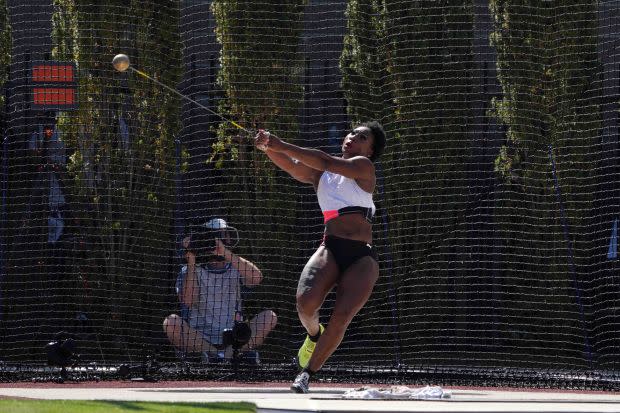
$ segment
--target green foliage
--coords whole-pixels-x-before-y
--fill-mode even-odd
[[[8,79],[8,69],[11,59],[11,29],[8,17],[8,11],[6,3],[6,0],[0,0],[0,69],[0,90]],[[5,100],[4,94],[0,94],[0,108],[4,108]]]
[[[341,62],[343,82],[352,120],[378,119],[384,123],[388,134],[387,151],[381,161],[386,187],[378,189],[376,199],[389,215],[390,233],[380,233],[375,242],[380,250],[386,246],[397,265],[393,270],[394,283],[403,302],[400,323],[406,324],[422,316],[416,307],[405,304],[421,289],[426,292],[425,297],[434,308],[444,308],[428,321],[449,320],[458,310],[446,304],[446,294],[451,288],[449,278],[437,279],[430,285],[426,279],[455,259],[453,254],[459,251],[451,244],[461,237],[463,212],[466,208],[466,162],[469,156],[469,125],[472,114],[470,102],[475,100],[469,74],[472,70],[473,11],[471,2],[453,1],[434,1],[350,0],[347,7],[348,27]],[[442,247],[436,256],[429,253]],[[417,343],[424,339],[416,337]]]
[[[253,413],[257,410],[253,404],[243,402],[235,403],[218,402],[208,403],[185,403],[122,401],[87,401],[65,400],[0,400],[0,407],[4,413],[81,413],[85,412],[94,413],[126,413],[138,411],[145,413],[241,413]]]
[[[222,113],[229,116],[234,116],[236,121],[247,128],[261,127],[280,134],[285,138],[297,133],[297,111],[303,99],[300,75],[303,71],[304,63],[298,51],[299,38],[302,27],[302,13],[306,0],[300,0],[282,3],[281,1],[263,1],[256,5],[246,1],[217,1],[212,2],[212,9],[217,23],[216,28],[217,39],[221,44],[221,69],[218,73],[218,81],[226,95],[219,106]],[[232,137],[232,144],[240,146],[246,136],[238,136],[242,132],[233,128],[231,124],[225,122],[220,125],[218,133],[221,140]]]
[[[71,182],[66,183],[76,209],[75,214],[81,223],[81,236],[88,240],[86,253],[72,265],[76,284],[86,280],[93,290],[76,300],[82,311],[94,314],[108,314],[107,318],[99,321],[113,334],[120,335],[130,332],[118,327],[126,319],[146,321],[142,325],[151,330],[163,320],[161,297],[154,301],[151,295],[161,293],[155,286],[168,287],[166,280],[170,277],[169,256],[173,243],[171,222],[173,206],[174,140],[180,125],[178,99],[153,82],[137,78],[129,71],[122,73],[116,72],[111,65],[112,56],[120,52],[128,54],[134,64],[165,84],[178,84],[181,73],[178,21],[179,11],[177,2],[109,1],[102,5],[80,0],[55,0],[53,22],[54,58],[75,61],[79,75],[79,108],[73,112],[66,112],[59,121],[67,145],[72,152],[68,166]],[[128,126],[128,137],[122,137],[120,123],[122,119]],[[143,314],[134,314],[135,308],[140,308]],[[89,296],[103,298],[94,302]]]
[[[546,303],[537,303],[538,310],[550,305],[548,312],[566,311],[576,314],[582,311],[574,297],[580,294],[574,282],[588,272],[594,207],[594,180],[601,151],[597,146],[601,115],[595,91],[598,87],[596,2],[570,1],[566,2],[508,1],[495,0],[490,2],[495,28],[490,40],[497,51],[497,68],[503,96],[493,102],[495,115],[507,129],[506,142],[501,148],[495,163],[496,171],[503,182],[503,195],[496,208],[505,212],[498,216],[498,225],[502,229],[501,244],[509,251],[521,251],[524,260],[506,271],[506,277],[517,277],[517,270],[533,276],[515,279],[516,289],[506,289],[506,297],[514,301],[518,293],[522,314],[532,315],[530,301],[544,294]],[[585,319],[576,316],[543,331],[530,326],[523,328],[527,334],[539,335],[539,341],[545,341],[544,334],[580,334],[588,328]],[[563,228],[550,161],[550,147],[557,167],[559,187],[569,227]],[[569,253],[574,250],[575,267],[571,269]],[[566,240],[563,230],[568,230],[570,239]],[[564,289],[564,294],[549,293]],[[545,274],[540,279],[534,274]],[[520,211],[517,215],[509,211]]]
[[[387,43],[388,38],[386,31],[388,18],[384,2],[376,0],[353,0],[348,2],[346,14],[348,30],[344,40],[344,46],[340,64],[343,75],[343,87],[348,103],[348,110],[354,123],[374,119],[381,120],[390,115],[390,87],[386,77],[389,63],[388,59],[389,47]]]
[[[211,4],[216,23],[216,34],[221,47],[221,67],[218,73],[218,82],[225,95],[219,104],[219,113],[251,130],[263,128],[290,142],[298,142],[298,114],[303,101],[303,83],[301,77],[305,63],[299,49],[304,7],[308,0],[287,1],[270,0],[260,2],[216,0]],[[291,190],[291,178],[276,174],[276,169],[263,153],[253,149],[253,135],[238,129],[228,122],[221,122],[217,130],[217,137],[213,144],[211,161],[215,169],[221,171],[221,183],[223,187],[234,188],[218,208],[250,238],[264,240],[250,248],[241,244],[239,252],[252,259],[274,257],[269,260],[261,260],[261,268],[268,279],[263,282],[264,288],[252,295],[260,300],[260,294],[272,294],[283,287],[289,288],[292,297],[296,280],[291,278],[287,267],[293,265],[285,254],[279,255],[277,251],[297,246],[299,242],[294,231],[290,231],[302,211],[297,207],[300,185]],[[276,279],[286,279],[291,281],[281,288],[269,288],[269,283]],[[294,308],[280,308],[277,313],[293,315]]]
[[[496,30],[491,34],[491,41],[498,53],[497,65],[499,78],[503,92],[503,98],[494,101],[495,114],[507,127],[507,141],[496,163],[498,172],[507,179],[526,175],[533,170],[523,165],[528,156],[540,151],[545,152],[550,144],[557,148],[565,145],[566,134],[575,132],[583,126],[586,135],[581,135],[585,141],[592,139],[599,115],[591,95],[588,102],[580,99],[587,95],[596,81],[596,25],[595,2],[564,2],[500,1],[490,2]]]
[[[400,300],[399,325],[421,322],[420,331],[454,331],[453,345],[469,345],[474,341],[487,344],[484,332],[476,333],[480,325],[470,314],[484,310],[470,307],[471,298],[480,294],[475,285],[494,285],[494,298],[506,300],[494,317],[500,324],[494,345],[501,343],[515,347],[526,345],[554,347],[563,333],[580,335],[583,327],[579,317],[565,319],[551,328],[541,320],[540,311],[578,313],[556,197],[549,161],[549,145],[553,146],[561,189],[566,205],[578,272],[588,265],[594,180],[600,116],[596,95],[598,69],[596,51],[597,21],[595,3],[572,2],[492,1],[490,7],[495,29],[489,40],[497,52],[497,70],[503,94],[492,101],[493,114],[506,128],[506,141],[497,154],[494,165],[477,165],[481,169],[495,168],[499,180],[492,218],[497,225],[493,250],[509,261],[499,278],[476,280],[472,267],[487,259],[483,254],[471,255],[479,241],[472,218],[480,212],[470,211],[472,189],[478,185],[468,174],[472,155],[484,141],[472,134],[475,104],[480,98],[475,74],[481,62],[475,60],[472,40],[475,36],[473,2],[436,1],[349,0],[347,8],[348,27],[341,60],[344,88],[352,121],[376,118],[387,124],[388,150],[382,160],[385,182],[384,193],[379,188],[379,205],[388,213],[390,231],[375,241],[381,251],[384,242],[395,263],[391,276]],[[436,344],[442,335],[405,337],[404,345]],[[410,352],[412,362],[424,362]],[[567,351],[564,356],[584,359]],[[424,306],[411,306],[410,302],[424,302]]]
[[[369,336],[375,346],[393,350],[391,319],[407,333],[400,336],[405,364],[429,364],[428,354],[442,354],[440,361],[510,366],[583,367],[586,362],[579,342],[591,326],[582,320],[574,286],[592,271],[595,217],[601,109],[598,102],[597,3],[578,1],[491,0],[490,7],[494,27],[489,40],[497,54],[497,62],[481,62],[479,30],[474,0],[348,0],[346,9],[347,27],[340,65],[349,118],[354,123],[375,119],[387,126],[387,149],[377,166],[379,177],[375,199],[379,208],[374,243],[381,255],[381,277],[371,301],[351,324],[356,338]],[[70,263],[76,294],[71,305],[89,314],[101,314],[94,326],[106,343],[106,351],[135,354],[135,337],[159,328],[167,307],[161,298],[171,291],[172,209],[175,135],[179,128],[179,100],[155,83],[112,69],[110,61],[117,52],[128,53],[134,65],[168,85],[178,84],[181,68],[177,2],[54,0],[53,58],[75,61],[79,72],[79,109],[61,115],[59,125],[71,154],[66,185],[86,249]],[[266,279],[247,305],[277,301],[280,324],[274,335],[290,334],[296,319],[293,297],[299,269],[316,245],[313,238],[322,228],[305,215],[315,195],[276,169],[261,152],[253,150],[252,135],[222,120],[205,139],[211,150],[205,169],[217,189],[225,192],[214,209],[241,230],[241,244],[235,251],[259,264]],[[315,146],[298,138],[307,62],[301,52],[305,0],[216,1],[211,4],[221,51],[218,84],[223,95],[214,110],[249,129],[264,128],[292,143]],[[495,63],[502,92],[491,101],[481,87],[482,63]],[[480,114],[487,106],[506,132],[500,148],[494,140],[501,132],[475,134],[488,125]],[[0,39],[0,59],[9,59],[9,34],[4,23]],[[182,149],[180,170],[188,171],[193,147]],[[129,127],[129,142],[118,133],[121,117]],[[556,190],[560,192],[568,223],[564,228]],[[472,350],[490,352],[463,359],[460,349]],[[550,152],[557,165],[558,189],[550,166]],[[131,349],[115,349],[116,343],[130,343]],[[344,350],[329,360],[351,356]],[[586,302],[586,320],[592,307]]]

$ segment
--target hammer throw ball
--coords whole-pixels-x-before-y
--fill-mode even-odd
[[[128,56],[124,54],[117,54],[113,59],[112,63],[115,69],[120,72],[123,72],[129,68],[130,62]]]

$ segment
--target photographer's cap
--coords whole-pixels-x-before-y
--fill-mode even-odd
[[[215,230],[228,228],[228,226],[225,220],[221,218],[213,218],[205,223],[203,227],[210,229],[215,229]]]

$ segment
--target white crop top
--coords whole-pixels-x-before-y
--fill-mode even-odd
[[[366,219],[371,222],[376,210],[371,194],[361,189],[355,180],[332,172],[325,171],[320,178],[317,189],[317,195],[319,204],[323,213],[325,223],[334,218],[345,214],[354,213],[360,213],[364,214]]]

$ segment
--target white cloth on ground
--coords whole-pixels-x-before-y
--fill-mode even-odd
[[[415,399],[419,400],[442,399],[451,398],[451,392],[438,386],[426,386],[422,388],[415,389],[404,386],[393,386],[386,388],[381,388],[363,387],[346,391],[341,397],[345,399]]]

